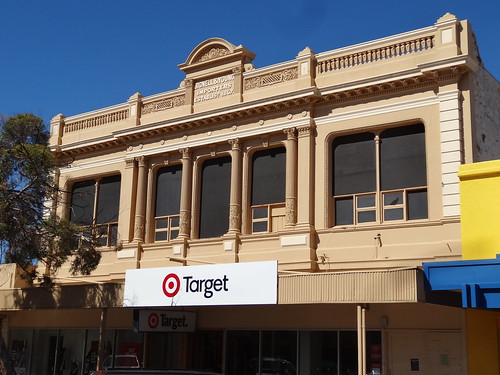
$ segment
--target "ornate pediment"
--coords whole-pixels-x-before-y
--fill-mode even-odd
[[[195,62],[201,62],[209,60],[228,55],[230,52],[230,50],[222,46],[220,47],[213,47],[203,53],[201,53]]]
[[[211,38],[201,43],[192,50],[185,63],[179,65],[179,68],[187,73],[193,71],[197,71],[202,70],[206,67],[211,69],[218,64],[232,63],[241,66],[250,62],[255,58],[255,54],[249,51],[240,45],[236,46],[221,38]]]

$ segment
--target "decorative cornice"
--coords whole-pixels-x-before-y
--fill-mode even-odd
[[[226,124],[234,125],[236,121],[255,119],[286,111],[289,113],[294,109],[313,106],[319,107],[362,100],[375,97],[388,96],[398,93],[415,91],[445,83],[459,80],[462,75],[468,71],[467,66],[455,66],[437,70],[431,70],[424,73],[420,72],[414,72],[413,76],[407,76],[401,79],[396,79],[375,84],[367,84],[358,86],[354,88],[324,89],[324,94],[318,94],[316,90],[307,89],[296,96],[269,101],[258,101],[253,104],[245,103],[228,108],[225,112],[215,112],[204,115],[190,115],[180,119],[140,126],[131,131],[118,131],[93,143],[88,140],[70,145],[62,145],[59,150],[53,152],[59,157],[72,157],[79,154],[96,152],[113,147],[123,147],[130,142],[160,135],[181,133],[187,130],[208,128],[214,125],[220,126]]]

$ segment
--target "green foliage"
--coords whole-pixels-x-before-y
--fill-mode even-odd
[[[53,274],[68,261],[72,274],[90,274],[97,266],[100,260],[100,254],[96,249],[95,242],[88,240],[83,241],[77,237],[83,231],[74,224],[55,216],[52,205],[57,202],[60,192],[54,179],[58,165],[47,147],[49,134],[40,118],[31,114],[22,114],[8,118],[0,124],[0,261],[15,263],[25,271],[25,277],[30,281],[36,281],[44,285],[51,283]],[[45,266],[42,272],[34,265],[38,264]]]

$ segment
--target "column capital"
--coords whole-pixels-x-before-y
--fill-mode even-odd
[[[135,161],[137,161],[133,158],[130,158],[125,160],[125,168],[127,169],[134,168],[135,166]]]
[[[290,128],[283,129],[283,131],[287,136],[287,140],[296,140],[297,138],[297,129],[294,127]]]
[[[228,140],[228,142],[231,146],[231,149],[234,150],[240,151],[241,149],[241,142],[239,138],[236,138]]]
[[[146,167],[146,160],[144,156],[140,156],[134,159],[138,162],[138,166],[141,167]]]
[[[187,148],[183,148],[179,149],[179,151],[181,154],[183,159],[191,159],[191,153],[192,155],[190,148],[186,147]]]

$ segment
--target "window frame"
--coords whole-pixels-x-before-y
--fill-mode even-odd
[[[333,134],[328,138],[329,167],[327,177],[329,179],[328,210],[329,227],[333,228],[346,227],[351,227],[408,223],[419,221],[429,220],[429,179],[427,129],[425,124],[421,121],[414,121],[416,122],[401,124],[395,124],[391,126],[382,126],[366,127],[362,129],[351,129],[349,132],[345,131]],[[384,131],[393,129],[406,128],[414,127],[416,131],[410,134],[422,134],[423,140],[423,157],[425,161],[425,174],[426,184],[418,186],[407,186],[399,188],[384,190],[381,187],[382,183],[381,178],[382,161],[380,155],[380,146],[381,136]],[[341,137],[351,136],[365,133],[369,133],[373,134],[373,144],[375,148],[375,191],[369,191],[356,193],[335,195],[334,186],[335,175],[334,174],[334,142]],[[410,209],[408,202],[408,196],[413,193],[425,191],[426,197],[426,203],[427,216],[413,219],[409,219]],[[352,199],[352,223],[336,223],[336,201],[342,199]],[[400,194],[402,199],[401,203],[392,205],[384,203],[384,197],[390,194]],[[374,205],[370,206],[359,206],[357,201],[361,197],[370,195],[374,197]],[[402,209],[402,214],[400,219],[387,219],[385,213],[397,209]],[[375,219],[363,221],[358,219],[359,213],[375,211]],[[421,127],[421,131],[418,131],[418,127]]]
[[[182,163],[173,163],[168,165],[159,165],[154,171],[153,187],[154,189],[153,194],[154,198],[151,203],[151,212],[150,216],[152,225],[149,233],[150,242],[156,243],[159,242],[169,242],[178,238],[180,233],[180,221],[181,201],[183,185],[182,184],[182,175],[184,172]],[[162,215],[156,216],[158,193],[158,179],[162,170],[176,168],[181,171],[181,176],[179,196],[179,205],[176,213],[174,214]],[[163,227],[158,227],[157,223],[162,220],[167,220],[167,225]],[[166,239],[157,239],[157,234],[166,233]],[[172,232],[178,232],[174,237]]]
[[[232,156],[229,152],[221,152],[214,156],[200,157],[196,162],[196,179],[194,183],[196,187],[197,194],[195,196],[196,202],[195,204],[196,210],[193,214],[196,226],[193,232],[194,238],[204,240],[216,238],[220,238],[229,231],[229,220],[231,199],[232,163],[234,162]],[[229,160],[229,180],[227,196],[227,220],[227,226],[226,231],[220,235],[202,236],[201,233],[202,228],[203,202],[203,175],[205,163],[209,163],[218,159],[224,159]]]
[[[247,226],[249,234],[261,234],[277,232],[283,229],[286,216],[286,180],[287,150],[285,144],[278,142],[278,143],[265,147],[255,148],[248,153],[248,203],[247,207],[248,215],[248,222]],[[284,200],[281,202],[273,202],[252,204],[253,193],[254,175],[253,171],[254,167],[255,155],[261,153],[272,152],[273,149],[283,149],[284,160],[283,170],[284,174],[283,187],[283,196]],[[262,209],[266,207],[267,213],[264,217],[255,217],[256,210]],[[259,223],[266,223],[266,230],[254,231],[255,225],[259,225]]]
[[[75,224],[81,228],[77,241],[91,241],[96,243],[97,247],[111,247],[117,245],[119,236],[118,227],[120,214],[120,203],[122,183],[122,175],[119,173],[102,176],[94,177],[72,181],[71,186],[68,192],[69,196],[67,217],[69,221]],[[117,204],[116,209],[116,220],[110,221],[97,222],[98,220],[99,199],[101,194],[101,187],[105,179],[116,179],[119,184],[118,189],[118,195],[116,199]],[[72,217],[74,204],[73,199],[75,191],[79,184],[85,183],[92,183],[88,186],[93,186],[93,197],[92,206],[91,223],[87,224],[75,222]],[[105,240],[104,244],[102,239]]]

